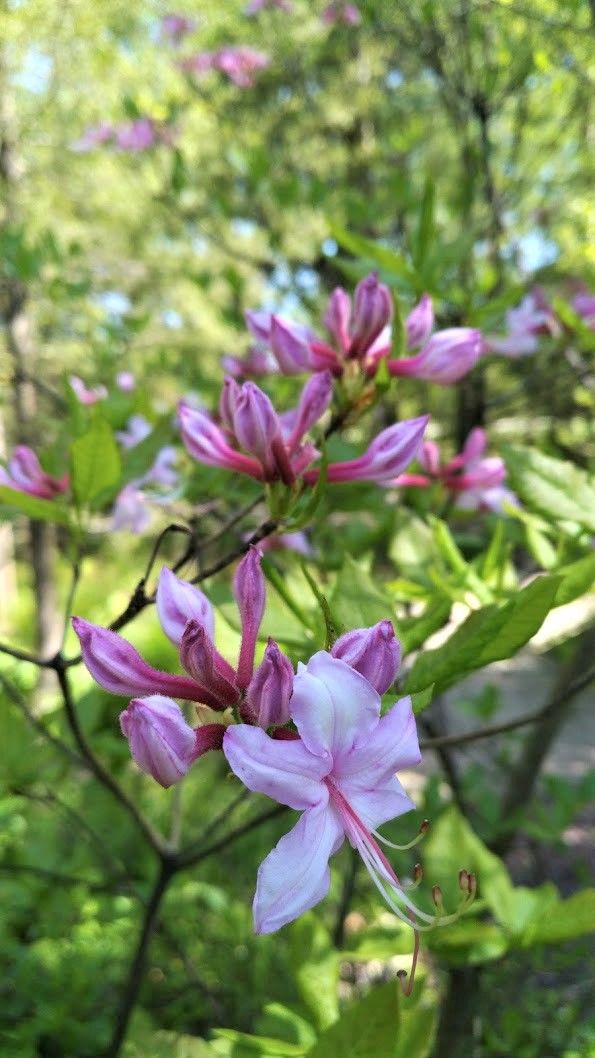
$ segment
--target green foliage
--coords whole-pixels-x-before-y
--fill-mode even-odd
[[[579,468],[559,459],[555,459],[534,448],[524,448],[520,446],[506,446],[503,450],[512,485],[520,497],[541,513],[555,520],[565,520],[578,523],[591,532],[595,532],[595,483]]]
[[[74,439],[71,446],[71,476],[73,496],[76,504],[79,509],[90,505],[108,491],[113,492],[119,483],[121,472],[121,464],[119,452],[110,427],[105,419],[98,415],[93,418],[90,428],[80,436]]]
[[[71,520],[69,512],[60,502],[42,499],[14,489],[4,485],[0,485],[0,504],[5,504],[8,508],[37,521],[43,521],[61,525],[68,526]]]

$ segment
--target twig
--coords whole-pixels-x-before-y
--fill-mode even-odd
[[[186,857],[191,856],[195,853],[200,852],[205,842],[218,828],[221,824],[229,819],[239,806],[245,802],[249,796],[249,791],[245,788],[241,788],[236,798],[223,808],[210,822],[198,838],[181,851]]]
[[[35,865],[23,864],[11,864],[1,863],[0,872],[7,873],[28,873],[45,881],[70,886],[83,886],[93,892],[128,892],[131,884],[120,881],[108,882],[96,882],[80,877],[58,872]]]
[[[9,698],[21,711],[30,725],[49,743],[78,767],[87,768],[86,762],[66,743],[52,734],[30,708],[18,690],[0,673],[0,684]]]
[[[87,763],[89,769],[103,785],[120,802],[154,851],[161,856],[165,851],[165,845],[162,837],[156,832],[151,824],[141,813],[134,802],[120,786],[95,755],[88,742],[80,726],[71,692],[66,664],[61,654],[58,654],[54,660],[54,665],[63,698],[66,715],[72,733],[81,754]]]
[[[350,852],[350,859],[347,870],[344,877],[342,890],[335,927],[333,933],[333,943],[336,949],[340,949],[344,947],[345,933],[345,922],[348,915],[355,891],[356,879],[360,861],[359,855],[355,849],[351,847]]]
[[[228,846],[263,824],[285,813],[288,809],[282,805],[278,805],[264,812],[236,828],[235,830],[203,849],[183,849],[173,858],[176,870],[183,870],[199,863],[228,847]]]
[[[0,652],[19,660],[27,662],[37,667],[48,668],[52,668],[52,661],[43,659],[38,656],[31,653],[4,643],[0,643]]]

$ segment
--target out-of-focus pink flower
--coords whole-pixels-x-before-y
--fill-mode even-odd
[[[173,44],[177,45],[189,34],[193,32],[196,27],[196,20],[185,15],[172,13],[164,16],[161,20],[160,27],[161,35],[172,42]]]
[[[342,24],[348,26],[355,26],[361,24],[361,13],[355,4],[336,2],[328,5],[321,14],[321,21],[326,25],[333,25]]]
[[[85,152],[112,142],[115,135],[115,129],[111,122],[102,121],[97,124],[89,127],[85,130],[81,138],[72,144],[72,149],[81,152]]]
[[[263,551],[279,549],[291,550],[297,553],[307,557],[312,555],[312,548],[305,533],[301,531],[291,532],[292,533],[277,534],[273,534],[260,541],[259,546]]]
[[[221,358],[222,367],[227,375],[239,380],[244,380],[248,378],[256,378],[280,372],[279,366],[271,351],[253,344],[244,357],[238,357],[226,355]]]
[[[432,332],[434,325],[434,315],[432,299],[428,294],[423,294],[419,302],[408,315],[405,322],[406,329],[407,347],[411,350],[424,344],[429,338]]]
[[[234,47],[230,46],[215,52],[202,52],[182,58],[177,65],[184,73],[200,75],[214,68],[222,73],[233,83],[238,87],[247,88],[254,86],[256,73],[270,65],[270,56],[249,47],[241,46]]]
[[[152,120],[148,118],[139,118],[117,128],[116,133],[116,144],[122,150],[136,152],[144,151],[154,146],[158,140],[156,129]]]
[[[230,377],[225,382],[220,403],[221,419],[228,435],[203,413],[181,403],[179,411],[183,441],[190,454],[200,462],[240,472],[264,481],[280,480],[290,486],[316,456],[315,450],[303,440],[304,435],[313,423],[320,418],[330,403],[332,392],[332,381],[329,374],[317,376],[305,385],[297,410],[279,416],[266,395],[251,381],[240,386]],[[230,444],[227,437],[250,453],[245,455]]]
[[[115,501],[112,516],[112,530],[117,531],[127,531],[137,534],[144,532],[151,519],[151,513],[146,494],[133,483],[128,483],[120,492]]]
[[[327,480],[331,483],[339,483],[359,480],[385,484],[403,471],[419,452],[429,416],[422,417],[397,423],[381,432],[371,443],[366,451],[359,458],[339,463],[330,463],[327,468]],[[314,483],[318,478],[319,470],[307,470],[303,478],[309,483]]]
[[[283,837],[259,868],[254,908],[254,925],[257,933],[272,933],[320,902],[327,894],[330,882],[328,861],[340,848],[345,837],[358,850],[374,881],[395,913],[406,923],[432,922],[432,917],[415,908],[380,848],[376,827],[414,808],[395,774],[397,770],[412,767],[421,761],[410,697],[401,699],[381,718],[380,697],[366,679],[341,660],[321,651],[313,656],[306,667],[300,663],[288,709],[301,737],[291,740],[274,740],[259,728],[243,725],[228,727],[222,745],[230,767],[249,789],[266,795],[303,813],[290,833]]]
[[[388,370],[392,376],[408,376],[447,385],[459,380],[475,366],[483,350],[483,339],[480,331],[472,328],[450,328],[434,333],[429,339],[427,343],[416,356],[387,361]]]
[[[419,459],[425,474],[403,474],[387,484],[404,487],[426,487],[435,482],[441,482],[454,498],[456,508],[472,510],[490,510],[500,513],[504,513],[504,504],[519,506],[518,499],[504,484],[506,477],[506,467],[501,457],[484,457],[487,440],[484,429],[476,428],[470,432],[461,453],[441,466],[438,446],[433,442],[427,442],[423,445]]]
[[[70,375],[69,382],[71,387],[80,403],[86,405],[93,405],[99,401],[107,398],[108,394],[107,388],[102,384],[92,388],[88,388],[81,378],[75,375]]]
[[[595,296],[585,291],[575,294],[572,305],[576,313],[582,318],[584,322],[590,329],[595,330]]]
[[[293,11],[293,4],[288,0],[250,0],[243,12],[249,16],[257,14],[265,8],[274,8],[289,14]]]
[[[331,650],[332,656],[341,659],[366,678],[378,693],[382,695],[387,692],[394,682],[399,671],[401,656],[400,642],[395,637],[393,625],[390,620],[384,620],[371,627],[351,630],[337,639]]]
[[[27,446],[21,445],[15,447],[6,469],[0,467],[0,484],[16,490],[44,499],[53,499],[58,495],[67,491],[69,487],[69,477],[66,473],[60,478],[56,478],[44,471],[35,452]]]
[[[125,449],[130,449],[142,441],[151,433],[152,429],[151,424],[141,414],[135,414],[129,418],[126,430],[116,432],[116,437],[121,446]]]
[[[128,371],[118,372],[116,379],[116,385],[122,392],[129,393],[135,390],[136,384],[134,375]]]
[[[534,353],[538,347],[539,334],[552,333],[556,326],[553,314],[540,292],[534,291],[525,296],[517,307],[507,311],[506,316],[507,333],[504,337],[486,336],[485,341],[488,350],[512,358],[517,358]]]

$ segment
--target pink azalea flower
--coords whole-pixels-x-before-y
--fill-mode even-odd
[[[250,790],[264,794],[303,813],[291,831],[281,839],[259,868],[254,908],[254,923],[257,934],[274,932],[320,902],[328,892],[330,880],[328,861],[340,848],[345,837],[358,850],[377,888],[401,920],[429,925],[434,918],[414,907],[379,844],[384,840],[375,828],[414,808],[394,772],[417,765],[421,759],[410,698],[402,698],[381,718],[380,697],[368,681],[343,661],[321,650],[305,665],[299,664],[288,709],[300,735],[294,740],[275,740],[258,728],[241,724],[227,728],[222,747],[232,770]]]
[[[361,20],[361,15],[359,10],[355,4],[351,3],[344,3],[336,2],[328,5],[321,14],[321,21],[326,25],[330,25],[343,24],[347,26],[354,26],[360,24]]]
[[[586,291],[582,291],[575,295],[572,302],[572,305],[575,311],[583,320],[587,327],[595,331],[595,296]]]
[[[255,74],[270,65],[270,56],[249,47],[226,47],[216,53],[213,63],[214,67],[227,76],[237,87],[246,88],[252,87],[255,82]]]
[[[517,307],[507,311],[506,316],[507,333],[505,337],[487,336],[485,341],[488,350],[514,359],[534,353],[538,347],[538,335],[546,333],[551,333],[556,326],[552,311],[538,291],[534,291],[525,296]]]
[[[157,143],[158,137],[156,129],[152,120],[148,118],[140,118],[119,127],[116,131],[116,144],[122,151],[141,152],[149,149]]]
[[[182,41],[184,37],[193,32],[196,27],[196,21],[188,16],[173,13],[164,16],[161,20],[160,27],[162,36],[177,45]]]
[[[67,473],[60,478],[56,478],[44,471],[35,452],[27,446],[21,445],[15,447],[6,470],[0,466],[0,484],[16,490],[44,499],[53,499],[58,495],[67,491],[69,487],[69,477]]]
[[[128,371],[122,371],[117,374],[116,379],[116,385],[122,392],[129,393],[135,390],[136,384],[134,375]]]
[[[293,5],[287,0],[250,0],[245,9],[245,15],[250,16],[254,15],[267,8],[275,8],[286,13],[291,13],[293,9]]]
[[[474,367],[483,350],[483,340],[480,330],[460,327],[446,329],[433,334],[415,357],[387,361],[389,373],[394,376],[409,376],[446,385],[458,381]]]
[[[501,457],[484,457],[487,440],[484,429],[476,428],[469,434],[461,453],[442,466],[438,446],[433,442],[427,442],[423,445],[419,459],[425,474],[402,474],[388,485],[426,488],[434,482],[440,482],[452,494],[457,508],[471,510],[488,510],[504,514],[504,503],[519,506],[518,498],[503,484],[506,478],[506,467]]]
[[[70,385],[80,403],[86,405],[92,405],[99,401],[107,398],[108,394],[107,388],[102,384],[92,388],[88,388],[80,377],[72,374],[69,378]]]
[[[113,125],[106,121],[102,121],[95,125],[88,127],[84,132],[81,138],[72,144],[72,149],[81,152],[89,151],[98,146],[102,146],[113,141],[115,133]]]
[[[151,519],[151,513],[146,494],[132,483],[128,483],[120,492],[115,501],[112,516],[112,530],[117,531],[127,531],[137,534],[142,533],[147,527]]]

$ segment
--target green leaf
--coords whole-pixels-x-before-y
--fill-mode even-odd
[[[548,517],[550,521],[570,520],[581,524],[591,532],[595,532],[595,483],[585,472],[568,461],[559,460],[546,455],[537,449],[518,446],[503,446],[503,454],[508,470],[511,486],[525,503]]]
[[[510,947],[510,940],[502,927],[493,923],[481,922],[469,916],[444,928],[438,928],[427,935],[427,943],[429,948],[450,964],[459,965],[474,965],[481,964],[501,958]]]
[[[412,258],[417,270],[423,269],[434,234],[434,217],[435,189],[433,181],[428,177],[425,182],[420,208],[416,236],[412,248]]]
[[[338,1000],[337,995],[340,964],[339,953],[333,948],[329,934],[314,914],[305,914],[291,926],[290,955],[298,990],[318,1029],[325,1030],[336,1021],[338,1014]]]
[[[417,715],[420,713],[430,705],[433,698],[434,686],[432,685],[422,690],[411,695],[412,705],[414,714]]]
[[[362,999],[347,1006],[338,1021],[320,1037],[317,1043],[308,1053],[308,1058],[393,1058],[399,1029],[399,983],[394,980],[373,989]]]
[[[417,658],[406,684],[408,693],[422,690],[433,683],[438,693],[464,678],[468,674],[493,662],[513,656],[539,629],[545,617],[554,604],[560,580],[557,576],[543,576],[537,578],[501,607],[495,604],[474,611],[449,639],[437,649],[425,652]]]
[[[590,888],[572,895],[568,900],[559,901],[555,906],[550,905],[542,909],[541,913],[528,924],[519,941],[523,947],[538,943],[557,943],[595,931],[595,888]]]
[[[426,991],[414,1006],[409,1002],[401,1004],[401,1024],[394,1054],[391,1058],[428,1058],[433,1045],[436,1031],[438,1010],[436,1001],[431,992]]]
[[[255,1036],[245,1033],[229,1029],[216,1029],[212,1031],[216,1038],[225,1039],[239,1045],[246,1054],[268,1056],[272,1058],[293,1058],[307,1054],[304,1046],[299,1044],[293,1044],[267,1037]],[[236,1050],[232,1052],[235,1057]]]
[[[339,244],[355,256],[370,261],[393,275],[407,278],[412,282],[414,278],[413,270],[405,257],[387,247],[368,239],[349,232],[339,225],[330,223],[330,232]]]
[[[346,556],[342,567],[338,574],[330,600],[331,611],[344,628],[368,627],[382,620],[394,618],[394,606],[389,596],[384,591],[376,580],[349,556]]]
[[[581,559],[557,571],[562,579],[556,594],[556,605],[560,606],[570,602],[588,592],[593,588],[595,581],[595,551]]]
[[[0,484],[0,503],[15,509],[33,520],[50,522],[55,524],[70,525],[70,518],[68,510],[63,506],[53,501],[42,499]]]
[[[121,470],[120,455],[111,428],[105,419],[97,416],[88,431],[73,441],[71,447],[71,475],[73,494],[78,508],[87,506],[103,492],[116,486],[120,479]]]
[[[409,653],[421,647],[429,637],[444,626],[448,622],[452,606],[451,598],[437,596],[432,602],[427,605],[423,613],[416,618],[402,619],[399,623],[399,635],[405,653]]]

